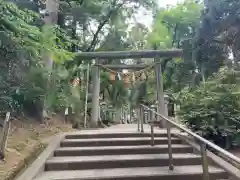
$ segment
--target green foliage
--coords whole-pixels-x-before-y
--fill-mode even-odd
[[[201,83],[198,87],[194,89],[188,88],[183,89],[177,96],[177,99],[181,109],[178,113],[182,120],[187,126],[201,135],[210,139],[215,140],[211,138],[213,138],[217,136],[222,137],[229,136],[233,136],[237,133],[236,128],[236,121],[240,123],[240,106],[239,99],[240,101],[239,84],[239,72],[228,71],[230,69],[223,69],[218,73],[214,74],[206,83]]]
[[[188,85],[194,84],[195,80],[198,75],[196,69],[200,69],[199,68],[192,58],[192,54],[193,50],[192,46],[192,42],[195,32],[199,25],[201,12],[203,5],[195,2],[194,0],[187,0],[180,3],[175,6],[164,8],[159,9],[154,20],[152,32],[148,35],[148,46],[151,47],[156,46],[160,49],[173,48],[182,48],[184,51],[184,59],[178,59],[166,58],[162,59],[162,70],[164,73],[164,88],[173,92],[179,91],[183,88]]]
[[[212,1],[202,1],[186,0],[176,5],[159,9],[155,16],[151,32],[148,37],[148,47],[155,45],[159,48],[163,49],[170,48],[182,48],[184,51],[184,58],[180,60],[169,58],[162,59],[162,65],[164,88],[168,93],[179,92],[176,99],[181,106],[179,113],[183,121],[189,127],[200,134],[210,139],[214,139],[218,136],[222,138],[234,136],[238,132],[239,116],[240,107],[239,106],[239,72],[228,69],[239,69],[239,51],[239,16],[235,15],[239,13],[239,2],[234,0]],[[228,58],[232,51],[233,59]]]
[[[171,7],[164,9],[159,9],[159,10],[153,24],[153,31],[149,36],[149,40],[150,44],[154,45],[158,45],[158,47],[163,48],[170,48],[174,45],[178,46],[184,42],[185,41],[187,41],[191,39],[199,22],[200,15],[202,7],[202,5],[201,4],[197,4],[194,0],[187,0],[182,3],[179,4],[175,7]]]
[[[14,4],[7,1],[0,0],[0,7],[1,15],[0,20],[1,23],[0,28],[0,55],[2,62],[0,65],[2,70],[0,76],[1,82],[1,86],[0,103],[1,103],[0,110],[2,112],[10,111],[18,113],[23,113],[23,109],[28,109],[33,112],[37,109],[29,109],[28,105],[29,106],[38,108],[40,102],[46,98],[47,94],[47,82],[49,78],[49,70],[45,67],[45,63],[41,60],[49,53],[57,65],[65,61],[73,58],[73,54],[65,50],[68,44],[57,38],[61,33],[58,28],[44,26],[40,16],[38,13],[25,9],[20,9]],[[58,46],[55,42],[58,41]]]
[[[101,75],[101,85],[100,83],[101,90],[100,90],[103,95],[104,93],[104,101],[109,102],[110,105],[115,108],[120,108],[122,105],[127,103],[128,97],[128,90],[129,89],[125,88],[124,83],[123,81],[116,78],[116,80],[112,81],[110,81],[110,77],[108,72],[102,72]]]
[[[122,1],[91,0],[87,1],[76,0],[64,1],[59,1],[58,21],[56,25],[47,26],[43,20],[45,15],[42,13],[45,7],[44,1],[36,1],[24,0],[20,1],[10,0],[0,0],[0,7],[1,13],[0,22],[0,57],[3,61],[0,65],[3,70],[0,75],[1,81],[0,108],[2,112],[8,111],[25,112],[26,109],[32,112],[41,111],[42,102],[44,101],[44,107],[51,111],[58,111],[68,106],[73,107],[74,111],[82,111],[84,103],[86,90],[84,86],[73,88],[71,85],[72,80],[76,77],[86,80],[86,77],[80,76],[86,72],[82,68],[87,62],[83,59],[78,59],[74,57],[74,52],[78,51],[111,50],[123,50],[133,47],[137,37],[131,41],[127,31],[129,24],[125,22],[131,19],[140,7],[149,10],[153,8],[155,4],[155,0],[148,0],[136,1],[134,0]],[[101,94],[103,94],[107,102],[117,108],[128,101],[128,92],[122,81],[110,82],[104,71],[101,75]],[[54,61],[53,67],[49,68],[47,62]],[[106,61],[106,63],[120,63],[120,60],[116,61]],[[138,24],[145,32],[146,28]]]
[[[56,44],[58,38],[56,35],[55,28],[46,26],[41,26],[40,16],[32,11],[26,10],[20,10],[15,4],[0,0],[0,11],[3,13],[0,19],[1,23],[1,29],[4,34],[8,37],[20,48],[25,50],[34,58],[41,58],[43,54],[51,52],[53,59],[57,61],[63,61],[67,59],[71,59],[72,55],[68,52],[62,49],[66,47],[59,48]],[[4,46],[4,44],[1,45]],[[60,44],[63,45],[65,44]]]
[[[204,12],[203,21],[202,27],[200,32],[201,36],[208,40],[205,44],[209,44],[209,40],[216,43],[212,43],[219,48],[216,48],[218,51],[224,48],[228,49],[226,53],[230,50],[233,54],[233,61],[225,61],[225,63],[229,66],[238,66],[237,63],[240,59],[239,55],[240,43],[239,34],[240,36],[239,23],[240,18],[239,16],[240,8],[239,10],[240,5],[240,1],[230,0],[221,0],[223,1],[218,1],[206,2],[205,4],[206,8]],[[204,34],[207,30],[208,34]],[[216,57],[217,54],[212,55]]]

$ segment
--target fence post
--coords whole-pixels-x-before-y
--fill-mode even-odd
[[[4,159],[5,157],[5,151],[7,143],[7,140],[10,128],[10,112],[7,112],[6,115],[3,127],[3,133],[1,138],[0,147],[1,156],[3,156],[0,158]]]
[[[200,143],[201,153],[202,162],[203,176],[203,180],[208,180],[210,179],[209,175],[208,162],[207,152],[206,145],[205,143]]]

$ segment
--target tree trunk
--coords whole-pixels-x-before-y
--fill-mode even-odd
[[[206,79],[205,78],[204,67],[202,67],[201,70],[200,74],[201,73],[202,80],[205,86]]]
[[[77,24],[76,17],[72,17],[75,19],[73,19],[72,28],[72,39],[77,39],[76,35],[76,31],[77,27],[76,28]],[[72,46],[72,52],[77,52],[77,47],[75,43],[73,43]]]
[[[45,25],[52,26],[56,25],[58,22],[58,14],[59,4],[59,0],[46,0],[46,12],[44,18]],[[50,82],[49,82],[51,77],[51,73],[53,66],[53,59],[52,59],[50,54],[46,53],[43,59],[45,61],[47,70],[49,71],[49,78],[47,83],[46,81],[46,93],[49,89],[50,91]],[[42,116],[41,121],[43,121],[45,117],[46,115],[47,117],[46,106],[46,98],[44,103],[43,104],[42,102],[43,106]]]
[[[238,47],[234,45],[232,46],[233,60],[233,66],[234,68],[238,68],[239,67],[240,57],[240,52]]]

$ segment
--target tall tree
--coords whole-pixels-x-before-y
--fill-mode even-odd
[[[176,6],[164,8],[159,9],[156,16],[154,20],[152,31],[149,35],[148,41],[150,46],[157,45],[160,49],[171,48],[184,48],[185,56],[183,60],[177,59],[173,60],[172,58],[168,58],[162,59],[162,69],[164,73],[164,86],[166,89],[170,88],[174,91],[178,91],[182,88],[187,85],[191,85],[196,74],[198,67],[195,61],[192,60],[192,40],[194,36],[199,23],[201,11],[203,6],[199,4],[192,0],[187,0],[182,3],[177,4]]]

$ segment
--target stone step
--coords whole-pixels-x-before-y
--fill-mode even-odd
[[[163,144],[161,145],[152,146],[148,145],[130,146],[110,146],[90,147],[67,147],[59,148],[55,151],[54,156],[84,156],[105,155],[111,155],[138,154],[156,154],[167,153],[168,151],[168,146],[167,144]],[[172,148],[173,153],[192,153],[194,149],[190,146],[181,144],[174,144],[173,143]]]
[[[151,134],[149,133],[140,133],[137,132],[133,133],[108,133],[92,134],[70,134],[65,136],[66,139],[86,139],[103,138],[123,138],[140,137],[151,137]],[[167,134],[163,132],[164,133],[156,133],[155,132],[154,137],[167,137]]]
[[[169,161],[168,154],[141,154],[139,155],[115,155],[93,156],[83,156],[77,157],[79,156],[73,157],[54,157],[46,162],[46,171],[74,170],[95,169],[121,168],[132,167],[148,167],[163,166],[167,166]],[[191,154],[173,154],[173,161],[174,165],[178,166],[185,165],[197,165],[201,164],[201,158],[199,155]]]
[[[103,138],[97,139],[66,139],[61,142],[60,146],[63,147],[84,147],[89,146],[87,147],[94,146],[123,146],[142,145],[149,145],[151,140],[150,137],[143,137],[139,138],[116,138],[112,139],[108,138],[108,139]],[[167,144],[168,140],[166,137],[156,137],[155,140],[155,144]],[[172,138],[172,144],[181,144],[182,141],[180,139],[176,138]]]
[[[103,169],[82,170],[60,171],[48,171],[44,172],[34,179],[37,180],[157,180],[161,179],[168,180],[181,180],[179,179],[188,180],[202,180],[202,167],[200,164],[195,166],[176,166],[174,170],[172,171],[169,170],[168,167],[151,167],[131,168]],[[210,176],[210,180],[214,180],[227,178],[227,174],[222,170],[218,168],[213,167],[209,167]]]

